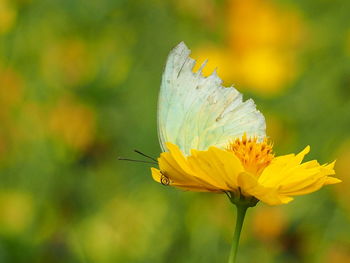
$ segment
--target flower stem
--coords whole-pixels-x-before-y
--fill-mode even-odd
[[[246,212],[249,206],[240,204],[236,204],[237,212],[236,223],[235,230],[233,238],[233,240],[231,248],[230,255],[228,263],[235,263],[236,261],[237,252],[239,243],[240,236],[244,220]]]

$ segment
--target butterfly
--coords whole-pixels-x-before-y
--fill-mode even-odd
[[[222,86],[222,81],[215,70],[209,77],[203,76],[202,71],[206,65],[207,60],[203,63],[198,71],[193,71],[196,61],[189,56],[191,52],[183,41],[171,51],[167,59],[164,72],[162,78],[158,100],[157,123],[158,136],[161,149],[163,152],[167,151],[166,143],[169,142],[178,145],[184,154],[189,155],[191,149],[202,150],[206,150],[211,146],[215,146],[220,148],[224,148],[228,142],[245,135],[262,139],[266,137],[266,129],[265,118],[256,108],[254,101],[250,99],[243,101],[242,94],[233,87],[226,87]],[[122,160],[151,163],[155,164],[157,160],[137,150],[134,151],[151,160],[149,161],[143,161],[124,158],[118,158]]]
[[[191,149],[202,150],[207,150],[209,146],[215,146],[221,148],[225,147],[228,141],[241,137],[245,134],[250,137],[255,137],[261,139],[266,137],[266,126],[264,117],[256,108],[254,101],[250,99],[243,101],[242,94],[233,87],[226,87],[222,86],[222,81],[215,70],[209,77],[204,77],[202,73],[203,68],[206,66],[207,60],[203,63],[198,71],[193,71],[196,61],[188,56],[192,53],[187,47],[184,42],[181,42],[171,51],[168,57],[162,79],[158,102],[158,114],[157,118],[159,143],[163,152],[167,151],[166,144],[168,142],[178,145],[185,155],[189,155]]]

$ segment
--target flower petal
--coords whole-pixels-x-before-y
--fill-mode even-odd
[[[325,182],[324,185],[334,184],[342,182],[343,181],[337,178],[331,177],[327,177]]]
[[[205,186],[197,184],[198,185],[193,185],[177,183],[171,183],[170,185],[181,189],[184,190],[199,192],[218,192],[218,190],[214,188],[208,188]],[[157,169],[152,167],[151,169],[153,178],[156,182],[161,183],[162,173]]]
[[[153,167],[151,167],[152,177],[156,182],[161,183],[161,175],[162,177],[160,170],[157,169]]]
[[[215,147],[211,147],[206,151],[202,151],[192,150],[192,154],[187,157],[183,154],[177,145],[171,143],[167,143],[168,152],[162,153],[158,161],[160,169],[152,168],[152,175],[155,181],[161,182],[162,176],[166,176],[170,181],[170,185],[186,190],[197,191],[209,191],[213,192],[232,191],[237,189],[237,175],[245,170],[244,169],[239,159],[232,153]]]
[[[170,152],[165,152],[161,154],[160,158],[158,158],[159,168],[160,166],[161,175],[156,176],[157,179],[160,176],[166,176],[170,181],[170,185],[184,189],[188,190],[199,191],[221,191],[221,188],[214,182],[205,178],[203,178],[194,171],[193,170],[190,165],[187,158],[183,155],[178,146],[170,143],[166,144]]]
[[[167,142],[166,145],[167,148],[171,154],[174,160],[185,172],[191,174],[192,172],[189,166],[186,158],[183,154],[178,146],[169,142]]]
[[[293,176],[292,175],[293,170],[300,164],[306,154],[310,151],[310,147],[308,146],[302,151],[298,155],[290,154],[274,158],[270,165],[266,167],[259,178],[260,183],[266,186],[273,187],[280,184],[282,180],[286,180],[289,176]]]
[[[247,194],[255,197],[263,202],[268,204],[271,205],[275,205],[284,204],[289,202],[294,199],[293,198],[285,196],[279,195],[278,191],[277,190],[273,188],[265,187],[258,183],[257,177],[254,176],[248,173],[243,172],[239,174],[238,179],[238,184],[243,194],[244,195],[248,195]]]
[[[240,162],[238,158],[233,154],[224,150],[215,147],[211,147],[206,151],[191,150],[192,155],[188,159],[190,165],[196,175],[200,177],[204,180],[208,181],[220,188],[224,190],[228,190],[237,189],[237,177],[239,173],[244,171],[243,167]]]
[[[288,155],[275,158],[271,164],[263,172],[261,176],[258,180],[263,186],[277,189],[280,196],[294,196],[307,194],[318,190],[323,186],[327,184],[333,184],[341,181],[337,179],[329,176],[335,174],[334,167],[334,162],[328,165],[321,165],[315,160],[301,164],[302,159],[304,158],[305,154],[309,152],[309,147],[306,147],[302,152],[296,155]]]

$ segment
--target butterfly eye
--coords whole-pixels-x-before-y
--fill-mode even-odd
[[[160,181],[162,185],[166,186],[170,185],[170,179],[162,172],[161,171],[161,176]]]

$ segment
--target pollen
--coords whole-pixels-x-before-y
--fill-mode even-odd
[[[268,142],[268,140],[266,137],[262,142],[258,142],[258,137],[247,138],[246,133],[240,138],[235,140],[229,143],[226,150],[233,152],[240,160],[246,171],[259,176],[262,172],[271,162],[275,155],[272,152],[272,144]]]

